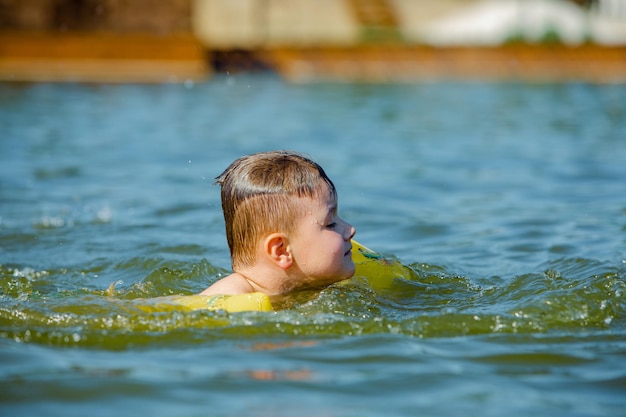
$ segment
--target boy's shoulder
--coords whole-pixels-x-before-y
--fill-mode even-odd
[[[254,288],[250,284],[241,274],[233,273],[216,282],[200,293],[200,295],[234,295],[254,292]]]

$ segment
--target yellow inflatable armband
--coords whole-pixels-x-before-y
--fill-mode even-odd
[[[135,300],[135,307],[145,312],[151,313],[156,312],[184,311],[205,310],[222,310],[233,313],[237,312],[252,311],[274,311],[268,295],[258,292],[234,295],[218,295],[208,296],[200,295],[172,296],[158,297],[150,299]]]
[[[198,295],[182,296],[172,299],[174,303],[183,307],[189,310],[207,309],[212,310],[224,310],[230,312],[257,311],[272,311],[273,308],[268,295],[260,292],[235,295],[226,295],[208,296]]]

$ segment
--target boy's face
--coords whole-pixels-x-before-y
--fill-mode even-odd
[[[355,228],[337,215],[337,202],[327,190],[318,199],[303,198],[301,202],[304,208],[305,216],[298,221],[296,234],[290,241],[296,263],[304,275],[303,285],[318,286],[328,285],[351,277],[355,271],[355,266],[352,259],[351,240],[355,233]]]

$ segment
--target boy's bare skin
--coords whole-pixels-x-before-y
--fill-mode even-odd
[[[222,206],[226,223],[226,231],[234,272],[202,291],[200,295],[232,295],[256,292],[276,295],[302,289],[323,287],[351,277],[355,271],[351,250],[351,240],[355,234],[355,228],[337,215],[337,195],[334,185],[320,166],[303,155],[288,151],[274,151],[245,156],[233,162],[217,179],[222,188]]]
[[[253,266],[236,271],[215,283],[203,291],[200,295],[231,295],[255,292],[261,292],[271,295],[283,294],[300,289],[322,287],[352,277],[355,269],[351,254],[351,240],[355,233],[354,227],[346,222],[337,215],[337,203],[327,191],[322,199],[300,198],[305,214],[299,219],[296,232],[291,234],[277,232],[267,235],[257,245],[256,262]]]

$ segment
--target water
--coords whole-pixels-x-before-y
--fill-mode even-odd
[[[395,85],[287,85],[272,76],[216,77],[206,84],[123,86],[96,85],[0,84],[0,411],[1,415],[72,416],[148,415],[223,416],[438,416],[442,415],[525,416],[624,416],[626,398],[626,86],[574,84],[543,85],[450,83]],[[237,156],[281,147],[306,152],[323,165],[339,189],[341,215],[356,226],[358,241],[408,265],[405,275],[386,281],[363,277],[316,292],[308,292],[275,299],[276,313],[141,313],[128,308],[130,299],[199,292],[228,271],[229,263],[215,178]]]

